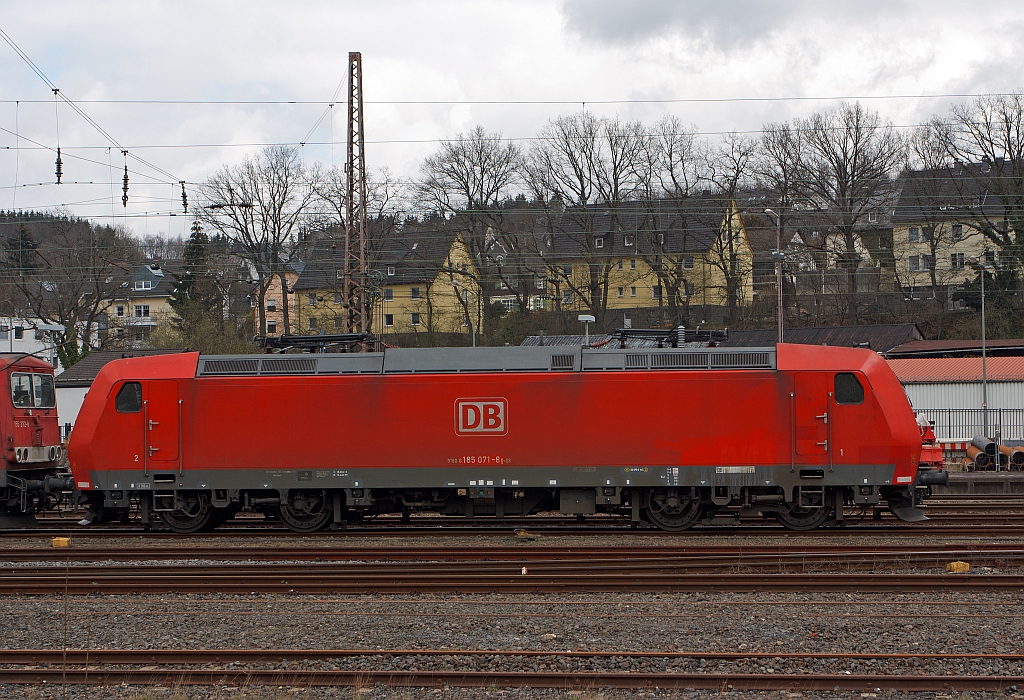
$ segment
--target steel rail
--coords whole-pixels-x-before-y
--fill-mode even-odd
[[[366,565],[337,566],[306,564],[295,566],[127,566],[19,567],[0,569],[0,594],[52,594],[64,591],[78,596],[93,593],[118,594],[171,592],[194,593],[343,593],[347,594],[456,592],[477,593],[703,591],[715,590],[761,591],[855,590],[859,591],[1024,590],[1024,575],[829,573],[692,573],[667,565],[632,565],[621,562],[597,566],[591,561],[572,565],[518,567],[499,562],[485,567],[452,562],[439,567],[402,563],[373,567]]]
[[[196,650],[174,649],[0,649],[0,658],[4,665],[73,664],[149,665],[214,664],[242,663],[251,664],[282,661],[317,661],[348,658],[389,657],[485,657],[611,659],[617,658],[644,659],[743,660],[751,659],[824,660],[983,660],[1024,661],[1024,653],[895,653],[815,652],[626,651],[588,650],[564,651],[551,650],[429,649],[204,649]]]
[[[124,669],[0,668],[0,683],[17,684],[82,685],[111,686],[115,685],[232,686],[270,685],[307,687],[320,686],[372,687],[377,684],[393,687],[498,687],[578,689],[630,689],[805,690],[838,690],[870,691],[880,689],[923,692],[960,691],[1002,691],[1012,686],[1024,686],[1024,676],[974,676],[864,675],[711,673],[546,672],[430,671],[394,671],[171,669]]]
[[[1024,563],[1024,548],[986,542],[977,544],[945,543],[923,547],[919,545],[824,545],[816,544],[742,545],[554,546],[535,544],[483,547],[406,547],[216,547],[38,548],[0,548],[0,562],[49,562],[203,560],[230,561],[388,562],[405,561],[500,561],[651,560],[676,563],[689,562],[691,567],[704,569],[724,566],[805,565],[820,560],[829,563],[838,555],[843,555],[842,565],[900,563],[944,563],[953,558],[968,559],[972,562],[999,562],[1001,566]]]

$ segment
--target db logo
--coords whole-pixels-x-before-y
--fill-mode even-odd
[[[507,401],[503,398],[476,398],[472,399],[458,399],[455,404],[455,423],[456,433],[460,435],[476,435],[480,434],[503,435],[507,433]]]

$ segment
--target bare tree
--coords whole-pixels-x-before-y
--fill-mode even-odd
[[[752,174],[753,161],[757,147],[757,141],[739,134],[730,133],[723,136],[721,144],[709,152],[706,160],[707,178],[712,185],[711,198],[718,204],[709,208],[712,218],[706,221],[706,226],[720,232],[714,239],[707,256],[708,263],[719,271],[724,282],[723,294],[726,299],[731,324],[737,324],[738,318],[737,313],[742,294],[744,280],[750,275],[752,262],[749,256],[744,255],[743,228],[737,204],[737,198],[741,190],[749,186]]]
[[[549,276],[579,299],[602,325],[607,307],[610,274],[617,255],[635,254],[636,218],[623,209],[635,196],[639,187],[638,164],[642,150],[642,128],[639,124],[599,118],[587,111],[554,119],[544,129],[536,146],[531,150],[525,172],[534,199],[544,207],[547,236],[543,248],[551,251],[548,261]],[[560,259],[582,260],[582,269],[558,263]]]
[[[452,272],[467,282],[473,282],[481,289],[492,289],[497,276],[494,243],[504,230],[505,211],[501,204],[511,196],[520,179],[522,153],[517,144],[503,139],[500,133],[487,131],[479,124],[466,134],[459,133],[454,139],[443,141],[438,151],[423,162],[420,177],[416,184],[417,196],[424,207],[445,217],[457,216],[463,232],[463,240],[476,268]],[[491,319],[489,309],[484,306],[484,337],[488,335]]]
[[[882,121],[877,112],[866,111],[859,103],[844,104],[834,111],[817,113],[808,118],[794,120],[794,128],[803,133],[803,147],[800,152],[800,177],[797,188],[828,220],[830,225],[829,240],[837,267],[845,273],[845,315],[847,323],[856,324],[858,316],[857,293],[857,273],[861,263],[863,251],[858,236],[858,226],[867,221],[868,215],[891,186],[896,169],[905,162],[905,149],[903,141],[890,123]]]
[[[971,103],[953,106],[949,120],[934,118],[932,125],[946,151],[983,189],[997,196],[1001,202],[1000,220],[992,220],[991,215],[978,205],[976,213],[982,232],[1000,251],[1000,264],[1008,263],[1019,269],[1024,260],[1024,94],[1018,92],[1008,95],[992,95],[976,97]]]
[[[249,264],[256,283],[260,328],[266,328],[265,297],[271,281],[275,276],[280,279],[285,333],[290,333],[288,290],[285,275],[290,254],[297,244],[300,225],[315,195],[315,185],[319,179],[319,171],[303,167],[297,149],[272,145],[236,166],[225,166],[201,185],[203,205],[199,210],[199,218],[233,242],[238,252]]]
[[[56,334],[58,356],[65,367],[72,365],[92,348],[103,342],[100,332],[106,329],[106,312],[112,301],[123,292],[122,284],[131,277],[131,268],[141,257],[137,244],[126,231],[107,227],[95,227],[62,211],[38,225],[44,241],[32,253],[19,255],[18,264],[11,264],[9,254],[5,273],[20,293],[21,301],[32,314],[48,324],[61,325],[65,330]]]
[[[661,299],[674,323],[687,314],[694,289],[694,260],[703,239],[697,234],[699,190],[704,181],[707,144],[697,138],[697,126],[685,126],[677,116],[669,115],[658,121],[643,140],[637,166],[637,201],[644,211],[638,242],[643,258],[656,277],[662,292]]]

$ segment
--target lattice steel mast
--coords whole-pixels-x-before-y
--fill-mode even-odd
[[[343,280],[345,298],[349,305],[348,312],[345,316],[345,332],[369,332],[370,316],[365,293],[366,273],[366,220],[367,174],[365,161],[361,52],[349,52],[346,187]]]

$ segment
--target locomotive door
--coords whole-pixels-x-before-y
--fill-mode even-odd
[[[149,382],[147,408],[145,419],[146,449],[148,459],[154,462],[177,461],[179,456],[180,414],[177,383],[173,381],[161,380]]]
[[[832,418],[829,412],[828,382],[826,373],[810,372],[800,372],[795,375],[795,401],[793,414],[796,454],[807,456],[827,455],[829,449],[828,438],[828,423]]]

